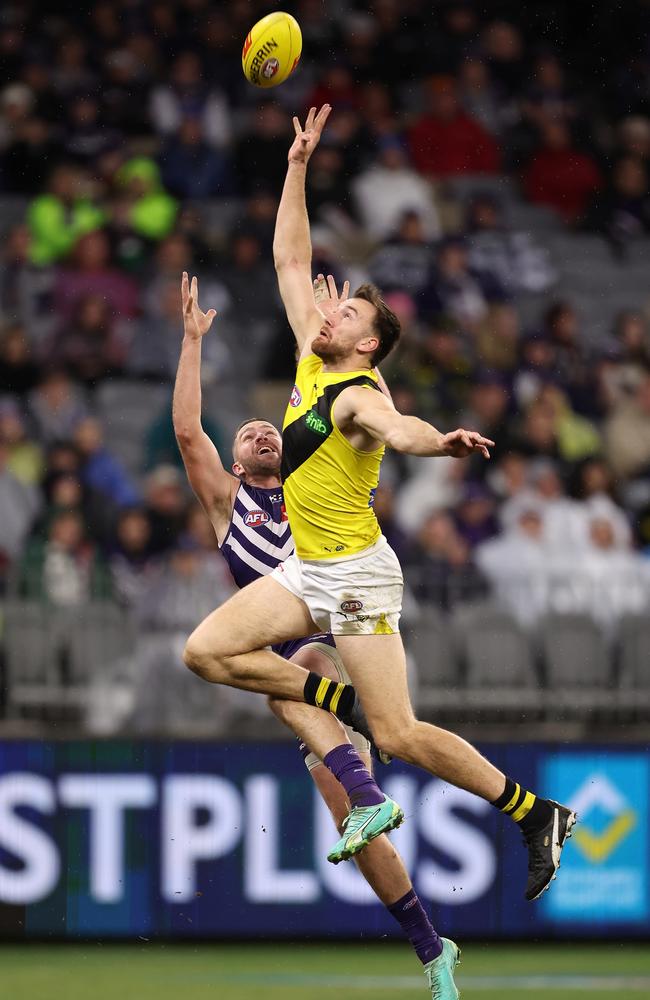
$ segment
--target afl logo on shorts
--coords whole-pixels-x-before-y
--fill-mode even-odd
[[[291,393],[290,400],[290,405],[293,407],[297,407],[301,404],[302,400],[302,395],[296,384],[294,386]]]
[[[249,511],[244,518],[244,525],[252,527],[259,527],[267,523],[270,519],[270,515],[262,510],[258,510],[254,511]]]
[[[351,613],[353,614],[359,612],[363,607],[363,603],[357,600],[346,600],[341,603],[340,607],[342,612],[347,613]]]

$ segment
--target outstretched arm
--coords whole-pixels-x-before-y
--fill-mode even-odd
[[[308,160],[319,142],[322,131],[331,109],[329,105],[324,105],[316,115],[316,108],[311,108],[303,130],[298,119],[293,119],[296,136],[288,155],[288,168],[276,219],[273,250],[280,292],[290,324],[301,352],[317,334],[322,323],[322,318],[315,306],[311,278],[311,261],[312,251],[305,195],[305,180]]]
[[[204,314],[198,305],[198,279],[193,277],[190,285],[188,275],[184,271],[181,286],[184,333],[174,389],[172,409],[174,430],[191,487],[213,523],[219,542],[223,540],[228,529],[237,481],[223,466],[215,445],[203,430],[201,422],[201,352],[202,338],[208,331],[216,314],[213,308]]]
[[[443,434],[430,424],[416,417],[399,414],[389,400],[382,394],[367,388],[351,387],[342,392],[335,405],[335,414],[338,423],[348,436],[356,430],[365,432],[372,439],[385,444],[397,451],[418,456],[442,456],[465,457],[478,451],[486,458],[491,457],[488,448],[495,443],[473,431],[458,429],[447,434]]]

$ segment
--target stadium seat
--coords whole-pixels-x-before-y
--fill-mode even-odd
[[[105,431],[106,445],[123,463],[128,471],[135,476],[141,474],[144,448],[144,438],[148,428],[171,398],[171,389],[167,386],[139,380],[111,380],[104,381],[98,388],[95,395],[95,403]]]
[[[418,706],[423,709],[437,710],[464,706],[464,683],[459,671],[458,658],[453,639],[453,633],[447,618],[439,608],[433,605],[422,605],[420,616],[413,626],[404,632],[405,645],[415,661],[418,681]]]
[[[617,673],[618,687],[617,700],[620,708],[647,709],[650,705],[650,619],[644,615],[628,615],[621,620],[618,631],[618,669]]]
[[[538,708],[541,704],[540,687],[528,638],[522,628],[508,612],[489,603],[458,609],[454,616],[454,628],[457,646],[466,669],[468,702],[473,706],[483,708],[510,709]]]
[[[102,669],[128,651],[133,641],[129,620],[121,609],[107,602],[100,602],[73,609],[54,608],[43,603],[28,601],[9,601],[4,606],[4,642],[6,661],[8,707],[10,715],[21,715],[24,709],[32,710],[82,708],[87,702],[89,681],[94,671]]]
[[[541,620],[538,629],[538,635],[546,685],[546,699],[549,709],[561,708],[583,712],[603,708],[611,708],[613,698],[611,660],[602,633],[592,618],[585,614],[573,613],[550,613]]]

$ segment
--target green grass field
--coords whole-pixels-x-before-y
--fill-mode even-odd
[[[167,945],[144,942],[134,946],[100,945],[4,946],[0,948],[1,995],[9,1000],[261,1000],[362,1000],[376,996],[392,1000],[415,1000],[429,996],[419,964],[406,946],[388,944],[311,946],[299,943],[287,945]],[[472,943],[465,946],[457,978],[463,1000],[547,1000],[549,995],[568,1000],[593,994],[601,1000],[650,997],[650,947],[618,945],[566,946],[496,946]]]

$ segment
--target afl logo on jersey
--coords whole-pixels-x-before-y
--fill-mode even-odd
[[[301,404],[302,400],[302,395],[296,384],[294,386],[291,393],[290,400],[290,405],[293,407],[297,407]]]
[[[341,603],[340,607],[342,612],[347,613],[351,613],[353,614],[359,612],[363,607],[363,602],[356,600],[346,600]]]
[[[260,527],[265,524],[270,520],[270,515],[262,510],[258,510],[254,511],[249,511],[244,518],[244,525],[252,527]]]

